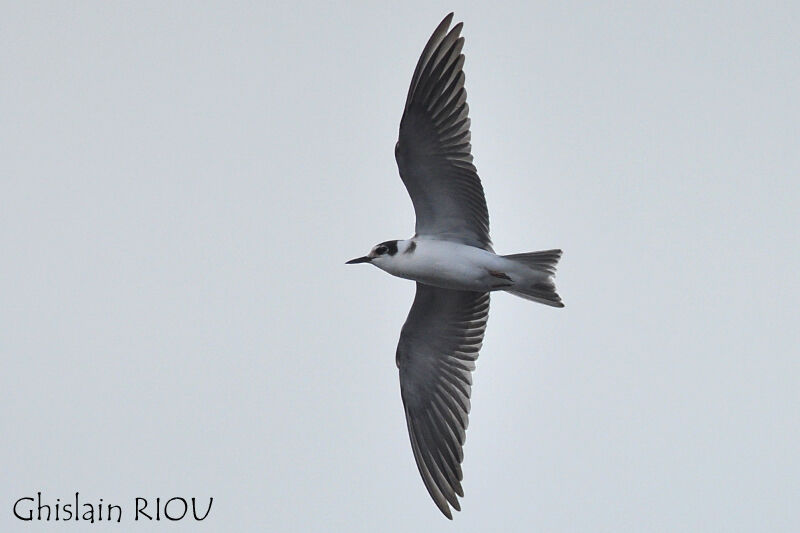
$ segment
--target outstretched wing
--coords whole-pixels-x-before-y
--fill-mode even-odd
[[[462,24],[457,24],[448,32],[453,16],[451,12],[437,27],[423,51],[412,78],[402,119],[395,153],[400,175],[411,197],[416,215],[416,235],[459,242],[481,248],[490,249],[489,220],[484,192],[471,156],[470,127],[463,70],[464,57],[461,53],[464,41],[460,35]]]
[[[448,518],[453,519],[448,503],[458,511],[460,506],[456,495],[463,497],[461,464],[470,408],[471,376],[482,343],[489,310],[489,293],[449,290],[418,283],[415,299],[401,333],[396,357],[408,429],[415,459],[426,488],[438,507]]]

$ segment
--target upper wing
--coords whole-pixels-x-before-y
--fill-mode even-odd
[[[416,297],[403,327],[398,345],[396,359],[399,370],[402,397],[412,446],[416,462],[426,488],[438,507],[449,518],[453,519],[447,502],[459,511],[460,507],[456,495],[463,497],[461,464],[470,407],[471,377],[482,342],[489,311],[489,293],[449,290],[417,283]]]
[[[464,40],[460,35],[462,24],[457,24],[447,33],[453,16],[450,12],[435,30],[422,53],[412,78],[402,119],[395,154],[401,177],[411,197],[415,209],[417,235],[455,241],[490,250],[489,221],[485,197],[471,154],[470,127],[462,67],[464,62],[462,51]]]

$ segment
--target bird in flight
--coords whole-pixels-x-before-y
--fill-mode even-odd
[[[463,497],[461,464],[470,407],[471,375],[482,344],[489,311],[489,292],[502,291],[553,307],[564,307],[552,280],[562,252],[558,249],[509,255],[495,255],[489,236],[489,220],[484,192],[471,156],[470,127],[464,82],[462,22],[451,28],[452,12],[443,19],[426,44],[413,74],[401,122],[395,155],[400,174],[413,203],[417,224],[413,238],[380,242],[368,254],[346,263],[369,263],[393,275],[416,282],[416,296],[401,332],[396,354],[403,404],[415,461],[428,492],[443,514],[452,520],[450,506],[460,511],[459,497]]]

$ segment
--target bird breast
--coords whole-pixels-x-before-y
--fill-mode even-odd
[[[501,257],[482,249],[462,244],[445,241],[423,240],[415,240],[417,246],[408,246],[405,251],[397,253],[386,265],[385,271],[400,277],[443,288],[477,291],[489,290],[492,281],[489,272],[500,267]]]

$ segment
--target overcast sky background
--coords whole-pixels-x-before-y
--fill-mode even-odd
[[[40,491],[52,502],[80,491],[83,498],[121,504],[126,515],[114,531],[716,531],[798,531],[800,527],[800,360],[798,356],[800,149],[800,8],[794,3],[518,3],[417,1],[383,3],[3,2],[0,20],[0,300],[1,530],[53,531],[87,526],[22,523],[11,518],[13,501]],[[433,29],[450,9],[463,22],[474,158],[486,191],[495,247],[501,254],[559,247],[565,251],[556,281],[567,308],[558,310],[497,293],[474,380],[473,406],[465,451],[463,512],[448,523],[430,500],[414,464],[401,405],[394,352],[415,286],[367,266],[343,265],[378,242],[413,234],[413,209],[397,173],[392,151],[407,87],[419,54]],[[209,520],[152,526],[131,521],[134,497],[215,497]]]

